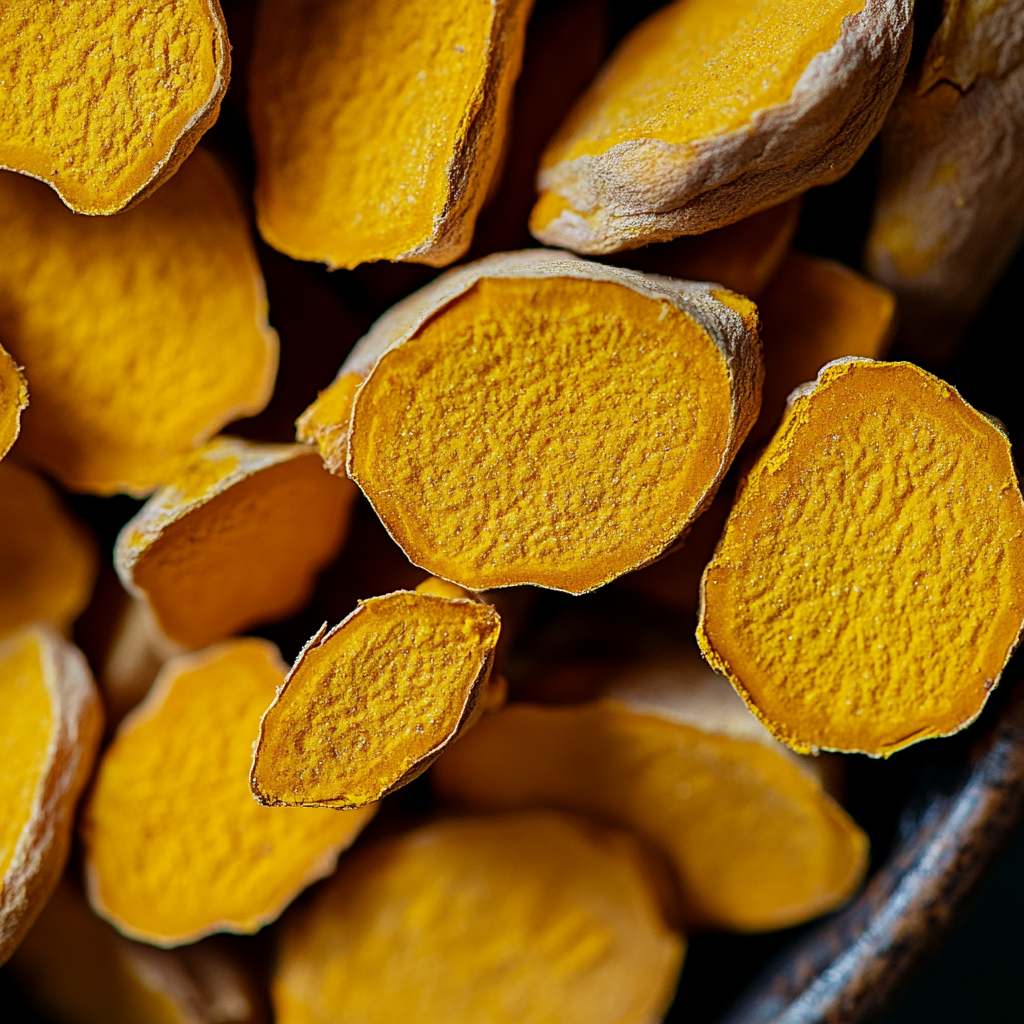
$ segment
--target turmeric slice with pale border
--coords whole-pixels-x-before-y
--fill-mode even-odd
[[[743,483],[714,556],[704,572],[698,640],[709,662],[729,677],[750,708],[778,739],[801,752],[823,749],[887,756],[919,740],[956,733],[977,718],[1019,639],[1024,621],[1024,507],[1008,440],[1000,426],[968,405],[952,387],[912,364],[850,359],[827,364],[814,382],[794,392],[779,429]]]
[[[404,1024],[409,1021],[443,1021],[447,1024],[515,1024],[526,1021],[557,1021],[561,1024],[646,1024],[661,1019],[672,997],[685,948],[684,940],[666,925],[646,859],[632,837],[549,811],[442,821],[365,848],[344,861],[335,877],[285,925],[272,993],[277,1024],[324,1024],[353,1019],[365,1024]]]
[[[60,879],[68,856],[77,801],[89,777],[103,728],[102,707],[83,654],[47,625],[34,625],[0,641],[0,805],[5,809],[0,819],[0,965],[8,959],[26,934]]]
[[[165,664],[146,699],[126,717],[103,757],[83,819],[87,888],[92,907],[125,935],[160,946],[177,946],[219,931],[251,933],[273,920],[302,889],[333,871],[339,853],[348,847],[373,815],[375,807],[344,813],[324,809],[260,807],[253,799],[246,781],[261,717],[287,672],[274,645],[258,639],[240,639],[216,645],[205,651],[173,658]]]
[[[257,160],[256,205],[260,232],[268,243],[290,256],[348,268],[379,259],[445,266],[462,256],[470,245],[477,216],[497,170],[508,123],[514,83],[519,73],[532,0],[455,0],[443,7],[420,0],[265,0],[260,10],[250,74],[250,119]]]
[[[7,0],[0,8],[0,119],[0,166],[45,181],[72,211],[82,214],[113,214],[144,198],[171,176],[216,119],[230,78],[230,46],[219,0],[174,0],[157,4],[143,0],[63,0],[41,4],[36,0]]]
[[[354,612],[328,632],[325,626],[307,643],[261,722],[250,778],[253,794],[262,804],[354,808],[372,803],[417,778],[480,714],[500,630],[500,618],[494,609],[463,592],[457,596],[436,596],[429,585],[419,592],[402,591],[362,601]]]
[[[345,539],[357,490],[351,482],[328,474],[314,452],[302,445],[259,444],[231,437],[219,437],[188,458],[123,529],[115,548],[115,566],[125,588],[147,605],[164,637],[189,649],[201,648],[256,624],[288,617],[309,602],[318,572],[334,558]]]
[[[489,257],[444,275],[391,309],[354,348],[334,383],[300,419],[299,438],[321,441],[329,465],[338,465],[338,446],[347,443],[347,469],[409,560],[433,574],[475,591],[526,583],[582,594],[659,557],[707,506],[758,412],[762,371],[754,303],[715,286],[676,281],[583,261],[561,252],[526,251]]]
[[[0,344],[0,460],[4,457],[13,445],[20,432],[21,416],[28,403],[28,394],[26,382],[17,365],[6,350]]]
[[[548,146],[537,177],[541,194],[531,217],[531,232],[542,242],[590,254],[608,253],[718,228],[842,177],[861,155],[880,126],[900,84],[910,54],[912,3],[906,0],[784,0],[766,5],[757,0],[678,0],[645,20],[624,40]]]
[[[179,458],[210,438],[227,422],[260,411],[270,399],[277,367],[278,338],[267,322],[267,301],[246,214],[231,183],[213,158],[199,149],[168,184],[137,208],[110,218],[82,218],[70,213],[43,185],[21,176],[0,172],[0,230],[6,242],[0,265],[0,340],[25,368],[33,399],[23,418],[19,454],[41,465],[68,489],[106,495],[121,491],[142,497],[171,475]]]

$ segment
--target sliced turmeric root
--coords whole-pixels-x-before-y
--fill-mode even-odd
[[[28,394],[26,382],[17,365],[7,351],[0,344],[0,460],[7,454],[20,432],[21,416],[28,403]]]

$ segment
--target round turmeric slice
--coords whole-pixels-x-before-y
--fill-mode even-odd
[[[17,365],[6,350],[0,344],[0,460],[7,454],[20,432],[21,416],[28,403],[28,395],[26,383]]]
[[[0,805],[4,808],[0,820],[0,965],[10,957],[51,895],[63,871],[68,855],[77,801],[89,777],[103,728],[102,707],[83,654],[48,626],[36,624],[0,641]]]
[[[414,564],[474,591],[527,583],[579,594],[654,560],[675,543],[709,502],[759,410],[761,371],[754,304],[728,291],[576,260],[567,254],[528,251],[491,257],[448,273],[392,309],[354,349],[333,386],[319,398],[317,429],[331,443],[324,421],[334,389],[350,394],[353,375],[362,380],[350,404],[347,467],[390,533]]]
[[[685,942],[665,925],[645,858],[631,837],[548,811],[438,822],[365,849],[345,860],[335,877],[286,925],[272,991],[277,1024],[321,1024],[358,1019],[362,1024],[401,1024],[444,1021],[448,1024],[518,1024],[525,1021],[557,1021],[561,1024],[648,1024],[661,1018],[672,996]]]
[[[124,528],[115,547],[115,565],[125,589],[146,603],[164,637],[187,648],[198,649],[256,624],[285,618],[307,604],[319,571],[335,557],[346,536],[357,490],[351,483],[326,472],[320,459],[305,446],[261,444],[221,436],[190,456]]]
[[[262,721],[251,773],[252,792],[261,803],[346,808],[366,806],[418,777],[479,714],[500,630],[500,618],[493,608],[466,595],[450,597],[424,592],[401,591],[361,602],[356,610],[328,633],[325,627],[306,645]]]
[[[782,0],[766,5],[757,0],[677,0],[642,22],[621,44],[588,91],[583,94],[542,157],[538,180],[541,195],[531,215],[531,231],[542,242],[592,254],[608,253],[721,227],[844,176],[878,131],[901,82],[910,53],[912,4],[909,0]]]
[[[850,359],[826,364],[814,382],[794,392],[781,426],[746,479],[703,579],[698,639],[707,659],[725,674],[772,734],[798,751],[825,749],[885,756],[921,740],[954,733],[977,718],[1019,639],[1024,619],[1024,507],[1006,435],[990,419],[968,406],[953,388],[912,364]]]
[[[112,214],[142,199],[172,175],[216,118],[230,77],[230,47],[219,0],[174,0],[157,4],[143,0],[61,0],[44,4],[34,0],[7,0],[0,8],[0,121],[0,166],[45,181],[76,214]]]
[[[278,338],[268,325],[265,293],[246,214],[229,180],[212,157],[200,150],[147,203],[113,218],[80,218],[66,210],[47,188],[25,177],[0,172],[0,230],[6,242],[0,272],[3,307],[0,340],[23,366],[32,387],[32,405],[24,414],[19,453],[41,465],[69,489],[107,495],[121,491],[142,497],[171,475],[179,458],[210,438],[227,422],[260,411],[270,398],[277,366]]]
[[[261,715],[273,699],[286,671],[274,646],[263,640],[239,639],[167,661],[146,699],[123,722],[102,760],[83,821],[88,892],[93,908],[128,936],[165,947],[187,943],[219,930],[250,934],[274,919],[303,888],[333,871],[339,853],[351,843],[374,813],[374,807],[348,812],[315,809],[265,808],[254,802],[246,782]]]

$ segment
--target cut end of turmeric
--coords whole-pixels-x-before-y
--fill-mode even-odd
[[[326,468],[333,474],[344,475],[347,458],[350,421],[356,393],[364,378],[356,373],[348,373],[339,377],[331,386],[320,393],[317,399],[296,421],[296,441],[316,445]]]
[[[28,406],[28,392],[26,382],[17,365],[7,351],[0,344],[0,460],[4,457],[13,445],[20,432],[22,411]]]

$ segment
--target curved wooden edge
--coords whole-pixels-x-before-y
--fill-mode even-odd
[[[873,1018],[885,1009],[915,971],[957,924],[1001,851],[1007,844],[1024,810],[1024,679],[1017,684],[993,731],[982,743],[959,788],[951,795],[932,795],[910,832],[856,900],[782,953],[721,1020],[720,1024],[850,1024]]]

